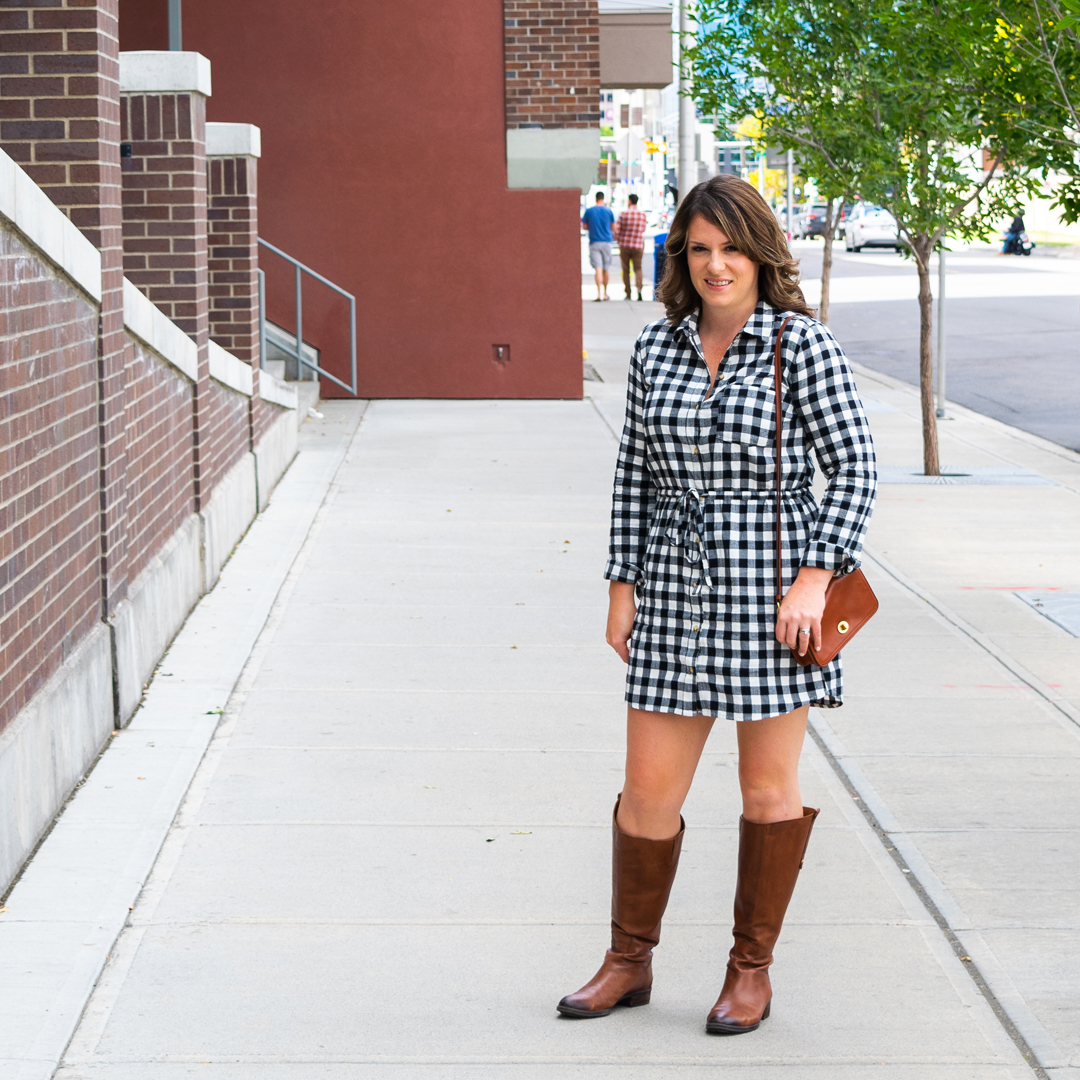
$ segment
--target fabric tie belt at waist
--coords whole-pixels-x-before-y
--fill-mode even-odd
[[[706,500],[728,496],[759,496],[775,499],[775,490],[754,488],[709,490],[703,491],[691,489],[657,489],[656,495],[658,499],[674,500],[666,526],[666,534],[670,543],[682,549],[687,563],[692,566],[700,564],[703,585],[711,589],[714,585],[704,542],[704,520],[702,508]],[[800,495],[810,491],[807,485],[799,488],[786,489],[781,493],[785,496]]]

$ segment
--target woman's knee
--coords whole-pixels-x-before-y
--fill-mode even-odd
[[[741,778],[741,790],[744,816],[751,821],[762,823],[785,820],[798,816],[801,805],[801,799],[796,776],[784,781],[779,781],[775,779],[751,781]]]
[[[670,811],[673,807],[677,811],[681,810],[683,794],[680,786],[661,773],[646,769],[628,770],[623,788],[622,799],[624,804],[631,804],[635,809],[649,813]]]

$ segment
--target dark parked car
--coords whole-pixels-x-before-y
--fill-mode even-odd
[[[801,212],[797,220],[797,224],[800,238],[804,239],[823,235],[826,218],[827,204],[823,203],[808,204],[801,208]]]

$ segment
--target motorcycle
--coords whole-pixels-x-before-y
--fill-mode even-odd
[[[1029,238],[1025,232],[1010,232],[1005,232],[1005,240],[1003,248],[1003,254],[1023,256],[1029,256],[1036,245]]]

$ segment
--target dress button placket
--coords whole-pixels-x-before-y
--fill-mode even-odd
[[[696,685],[700,645],[701,603],[701,582],[699,576],[695,576],[695,584],[690,593],[690,604],[692,624],[691,637],[691,662],[690,671]],[[708,490],[708,486],[705,482],[705,464],[698,445],[701,441],[704,429],[707,425],[708,409],[703,417],[701,410],[707,399],[708,387],[694,413],[695,427],[695,462],[698,467],[698,490],[703,491]],[[698,707],[695,693],[695,708]]]

